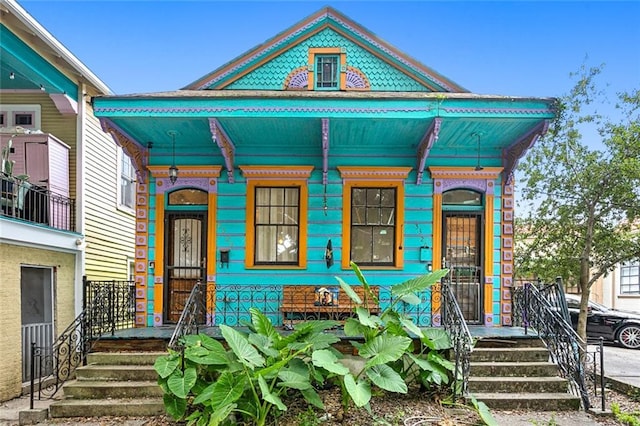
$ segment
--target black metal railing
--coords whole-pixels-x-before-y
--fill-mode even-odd
[[[207,324],[205,319],[206,311],[206,284],[198,281],[193,287],[184,305],[184,307],[168,345],[169,348],[177,351],[182,348],[181,338],[186,335],[193,334],[197,334],[201,325]]]
[[[70,231],[75,231],[75,200],[48,190],[44,187],[32,184],[27,181],[19,180],[15,178],[2,175],[0,179],[0,215],[53,228]]]
[[[572,393],[580,397],[585,409],[591,408],[585,379],[586,345],[573,329],[556,307],[550,304],[548,294],[543,293],[534,285],[526,282],[523,287],[515,289],[513,295],[514,302],[513,317],[513,324],[524,327],[526,335],[532,328],[544,342],[549,350],[552,361],[556,363],[562,376],[568,380]]]
[[[449,335],[453,347],[455,359],[455,367],[454,376],[455,384],[453,387],[453,399],[456,400],[457,396],[463,396],[467,394],[470,369],[470,359],[474,344],[473,340],[462,312],[450,285],[445,280],[441,285],[441,299],[442,325]],[[436,300],[438,295],[436,292]]]
[[[90,281],[83,277],[84,309],[64,331],[59,334],[57,338],[50,347],[37,346],[34,341],[31,345],[31,360],[30,364],[31,380],[31,405],[37,388],[39,399],[53,397],[67,380],[74,377],[77,368],[86,363],[86,357],[92,347],[101,337],[109,333],[113,335],[116,330],[129,328],[133,327],[135,319],[135,284],[131,281]]]
[[[605,391],[606,385],[606,379],[604,373],[604,337],[599,337],[598,339],[588,340],[587,355],[587,363],[592,364],[588,368],[591,372],[590,376],[593,383],[593,395],[600,400],[601,409],[604,413],[606,406],[606,395]]]

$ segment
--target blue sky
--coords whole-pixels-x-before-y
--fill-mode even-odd
[[[286,1],[280,2],[190,1],[58,1],[19,0],[20,4],[117,94],[153,92],[179,89],[327,5],[335,8],[395,47],[475,93],[520,96],[560,96],[573,86],[568,76],[583,64],[595,65],[606,64],[601,82],[609,84],[608,93],[640,87],[640,2],[544,1],[540,2],[430,1],[389,2],[385,1]]]

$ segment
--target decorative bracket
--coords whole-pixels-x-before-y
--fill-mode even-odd
[[[328,181],[328,165],[329,143],[329,119],[323,117],[322,122],[322,142],[323,164],[323,185],[327,185]]]
[[[417,159],[418,161],[416,185],[421,185],[422,181],[426,160],[434,143],[438,138],[442,120],[440,117],[436,117],[429,127],[422,139],[418,148]]]
[[[513,173],[518,163],[519,159],[523,157],[527,150],[531,148],[539,138],[543,136],[547,131],[551,120],[546,119],[541,122],[535,127],[515,142],[503,150],[502,159],[504,169],[505,185],[511,185],[513,178]]]
[[[233,174],[234,168],[235,146],[216,118],[209,118],[209,125],[213,141],[218,145],[225,160],[225,166],[227,170],[228,182],[230,183],[234,183],[234,176]]]
[[[109,119],[107,118],[100,118],[100,123],[103,131],[111,135],[118,146],[122,148],[125,154],[129,156],[136,170],[136,174],[138,183],[145,183],[148,161],[148,149],[139,143],[132,137]]]

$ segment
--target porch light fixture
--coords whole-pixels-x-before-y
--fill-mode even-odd
[[[471,136],[476,136],[477,140],[477,164],[475,168],[475,171],[479,171],[483,170],[483,168],[480,164],[480,148],[481,150],[480,141],[481,136],[479,132],[475,132],[471,134],[473,135]]]
[[[14,72],[10,72],[9,78],[12,80],[16,79],[15,78],[15,76]]]
[[[177,133],[176,131],[172,130],[171,130],[166,133],[172,137],[172,164],[169,168],[169,179],[172,184],[175,184],[178,178],[178,174],[179,170],[176,166],[175,163],[175,137]]]

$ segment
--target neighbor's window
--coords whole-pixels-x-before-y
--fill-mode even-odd
[[[623,263],[621,267],[621,272],[620,293],[624,295],[625,294],[631,294],[636,295],[640,294],[640,261],[630,261],[632,262]]]
[[[339,64],[339,55],[316,55],[316,65],[315,69],[316,73],[315,80],[315,87],[318,89],[339,89],[339,77],[340,73]]]
[[[254,264],[298,265],[299,253],[300,229],[299,225],[300,209],[300,187],[255,187],[255,243]]]
[[[136,179],[135,170],[131,161],[130,157],[120,150],[119,154],[120,158],[120,184],[119,189],[120,194],[119,201],[120,205],[130,209],[135,209],[135,192],[136,190],[135,185]]]
[[[33,126],[34,122],[33,118],[33,113],[15,113],[14,118],[14,125],[19,126],[26,126],[30,127]]]
[[[394,265],[395,255],[396,211],[396,188],[352,187],[351,192],[351,260],[360,265]]]

